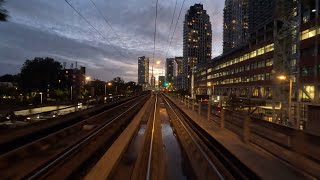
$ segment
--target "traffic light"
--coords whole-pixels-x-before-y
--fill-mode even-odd
[[[169,84],[167,82],[163,85],[166,87],[168,87]]]

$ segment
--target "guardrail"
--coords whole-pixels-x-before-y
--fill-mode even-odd
[[[205,115],[208,119],[212,119],[219,123],[221,128],[224,128],[226,122],[230,123],[238,127],[240,131],[239,135],[243,137],[244,142],[249,142],[253,134],[257,135],[269,141],[277,144],[281,146],[289,149],[293,151],[301,154],[317,162],[320,162],[320,137],[306,132],[289,127],[267,121],[254,117],[230,110],[226,110],[222,109],[219,115],[212,113],[213,106],[208,102],[201,102],[201,101],[197,103],[193,100],[189,100],[188,98],[183,97],[177,99],[182,103],[188,108],[192,107],[192,110],[196,110],[199,115],[203,114],[204,109],[202,104],[207,104],[207,114]]]

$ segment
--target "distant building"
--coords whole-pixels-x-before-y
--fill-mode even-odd
[[[276,2],[278,1],[274,0],[246,0],[250,2],[248,3],[249,29],[249,33],[251,34],[255,32],[262,27],[271,23],[275,20]]]
[[[182,75],[183,73],[183,57],[175,57],[176,69],[176,75]]]
[[[224,53],[239,45],[243,43],[247,40],[248,36],[248,1],[250,0],[226,0],[225,3],[223,21],[224,19],[223,26],[223,51]]]
[[[175,57],[175,60],[174,67],[175,65],[174,69],[175,71],[174,75],[175,73],[174,83],[173,83],[176,90],[182,90],[183,88],[182,89],[183,77],[184,77],[183,74],[183,57]]]
[[[155,76],[152,75],[151,78],[151,88],[154,88],[155,86]]]
[[[61,76],[58,83],[60,88],[68,89],[70,95],[70,99],[73,100],[80,98],[81,98],[82,94],[81,94],[84,88],[85,81],[86,69],[85,67],[80,67],[80,69],[76,68],[72,69],[63,69],[61,74],[59,75]]]
[[[166,61],[165,69],[166,75],[166,82],[171,83],[175,82],[174,81],[174,67],[175,59],[173,58],[167,58]]]
[[[319,0],[297,1],[253,0],[249,0],[249,23],[250,41],[246,44],[236,47],[220,56],[216,57],[200,71],[195,74],[196,89],[197,95],[209,95],[212,100],[218,101],[222,106],[226,106],[228,101],[232,98],[237,98],[241,100],[240,107],[257,107],[251,114],[257,118],[292,127],[319,135],[320,123],[319,119],[320,99],[320,83],[319,78],[320,74],[319,61],[320,57],[319,52],[320,47],[319,42]],[[286,81],[279,79],[280,76],[286,76]],[[292,79],[292,87],[289,86],[288,79]],[[293,94],[289,94],[291,88]],[[291,101],[287,100],[290,95]]]
[[[138,83],[139,85],[143,85],[146,86],[149,82],[149,58],[144,56],[138,58]]]
[[[210,17],[204,9],[202,4],[196,4],[190,7],[185,16],[183,34],[183,69],[184,67],[183,89],[188,91],[192,95],[191,88],[191,84],[192,72],[196,66],[201,65],[208,63],[211,59],[212,43],[212,32],[211,28]]]
[[[165,85],[165,76],[159,76],[158,79],[158,83],[159,87],[164,87]]]

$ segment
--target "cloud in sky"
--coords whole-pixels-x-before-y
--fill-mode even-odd
[[[125,45],[118,39],[93,5],[90,0],[84,0],[80,1],[74,0],[68,0],[106,39],[103,38],[91,27],[63,0],[27,0],[11,0],[5,2],[4,6],[9,12],[10,17],[8,22],[0,22],[0,32],[1,36],[0,47],[0,75],[8,73],[17,73],[26,59],[31,59],[35,57],[52,57],[61,62],[67,62],[69,65],[77,61],[79,65],[87,67],[89,75],[104,80],[108,80],[116,76],[121,76],[127,81],[132,80],[137,81],[137,60],[139,56],[149,56],[152,63],[155,8],[155,0],[111,0],[107,1],[101,0],[93,0],[121,38]],[[175,0],[168,0],[164,1],[159,1],[158,11],[155,58],[164,61],[168,46],[167,42],[169,29],[174,8]],[[210,16],[212,25],[213,35],[213,56],[219,55],[222,51],[222,13],[224,0],[214,1],[206,0],[202,3]],[[169,56],[182,56],[182,35],[184,15],[190,6],[199,2],[193,1],[186,1],[169,51]],[[183,0],[178,0],[174,23],[175,23]],[[159,76],[165,62],[161,66],[156,68]],[[117,52],[120,51],[121,55]]]

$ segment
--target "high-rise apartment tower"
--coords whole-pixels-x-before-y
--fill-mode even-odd
[[[149,58],[144,56],[138,58],[138,84],[141,85],[145,85],[149,83]]]
[[[191,81],[192,71],[195,70],[194,66],[199,66],[204,65],[211,60],[212,44],[212,31],[211,27],[210,18],[206,11],[203,8],[203,4],[196,4],[190,7],[185,16],[183,34],[183,62],[184,74],[183,89],[190,92],[191,88]]]

